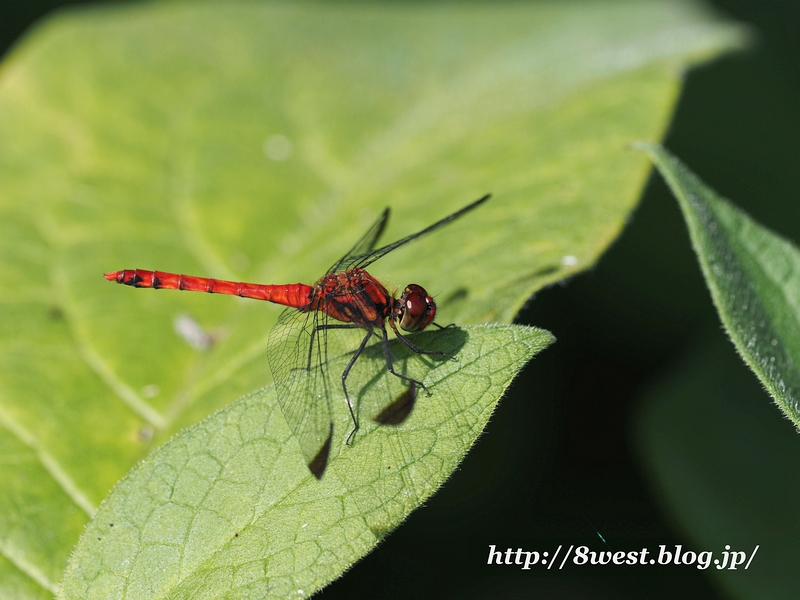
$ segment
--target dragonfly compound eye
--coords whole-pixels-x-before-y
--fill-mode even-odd
[[[400,299],[400,303],[402,307],[402,311],[399,326],[406,331],[421,331],[434,320],[436,310],[436,306],[433,298],[428,295],[425,289],[418,285],[414,284],[410,284],[405,289]]]

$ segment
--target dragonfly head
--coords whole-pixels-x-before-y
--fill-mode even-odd
[[[397,302],[395,310],[396,319],[403,330],[412,332],[424,330],[434,319],[436,312],[436,305],[434,299],[428,295],[425,289],[418,285],[414,284],[409,284],[405,289]]]

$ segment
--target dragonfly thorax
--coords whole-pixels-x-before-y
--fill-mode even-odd
[[[314,310],[325,312],[328,316],[345,323],[352,323],[360,327],[368,328],[379,326],[393,314],[394,304],[393,298],[385,287],[368,273],[362,269],[354,268],[347,271],[328,274],[319,281],[312,290],[311,301],[303,310],[307,311]]]
[[[434,319],[436,312],[436,304],[432,297],[428,295],[425,289],[416,284],[409,284],[396,302],[393,316],[403,330],[412,332],[424,330]]]

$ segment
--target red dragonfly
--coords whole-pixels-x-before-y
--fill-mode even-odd
[[[418,332],[433,323],[436,313],[436,302],[420,285],[410,283],[398,297],[365,270],[369,265],[395,249],[432,232],[484,203],[491,195],[487,195],[424,229],[381,248],[375,246],[387,223],[390,211],[388,207],[348,253],[333,265],[321,279],[312,286],[301,284],[268,285],[237,282],[140,269],[128,269],[104,274],[105,279],[133,287],[182,290],[225,294],[267,301],[289,307],[282,313],[270,334],[268,358],[282,412],[299,443],[310,470],[319,480],[325,471],[332,442],[333,424],[330,405],[331,385],[326,367],[328,360],[327,331],[338,329],[361,329],[366,333],[341,375],[341,384],[353,424],[347,439],[348,445],[359,426],[353,401],[347,388],[347,376],[373,336],[381,339],[388,371],[408,384],[412,396],[417,385],[431,395],[423,383],[394,370],[386,325],[387,321],[397,338],[411,350],[417,354],[448,356],[443,352],[422,350],[399,331]]]

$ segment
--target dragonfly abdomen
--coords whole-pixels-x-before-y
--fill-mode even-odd
[[[223,294],[267,301],[286,306],[297,308],[303,308],[309,304],[312,288],[304,284],[267,285],[237,282],[172,273],[139,269],[127,269],[103,275],[107,280],[134,287],[160,289],[168,289]]]

